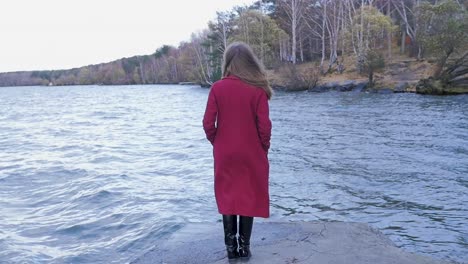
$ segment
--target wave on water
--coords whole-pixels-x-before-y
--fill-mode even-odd
[[[213,191],[213,165],[211,145],[207,142],[201,126],[208,90],[189,86],[168,86],[147,85],[127,87],[75,86],[72,92],[61,92],[64,87],[18,87],[14,89],[3,88],[0,97],[0,263],[129,263],[149,251],[161,240],[177,231],[187,222],[220,222]],[[272,147],[269,154],[270,168],[271,219],[265,221],[309,221],[314,220],[363,222],[381,230],[397,245],[409,251],[460,262],[466,261],[468,234],[467,220],[468,210],[468,96],[436,97],[404,94],[328,93],[319,94],[278,92],[269,103],[273,124]]]

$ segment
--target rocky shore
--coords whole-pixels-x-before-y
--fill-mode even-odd
[[[317,93],[328,92],[332,91],[343,92],[357,92],[380,93],[416,93],[414,85],[407,82],[400,82],[393,86],[373,87],[369,87],[368,82],[360,80],[346,80],[344,81],[336,81],[321,83],[311,88],[301,88],[297,89],[284,87],[283,86],[273,85],[276,90],[287,91],[307,91]]]
[[[379,231],[363,223],[333,222],[315,222],[285,222],[281,223],[259,222],[255,223],[251,243],[252,257],[248,263],[263,264],[278,264],[307,263],[322,264],[330,263],[337,264],[361,264],[365,263],[374,264],[450,264],[448,262],[417,254],[407,252],[396,246],[392,241]],[[154,249],[144,254],[131,264],[185,264],[215,264],[228,263],[225,251],[222,227],[222,223],[189,223],[167,238],[156,241]]]
[[[429,60],[419,60],[402,56],[395,56],[382,71],[374,75],[375,84],[370,88],[366,76],[361,75],[356,72],[353,59],[349,58],[345,62],[347,70],[343,73],[334,72],[326,75],[321,75],[317,70],[317,66],[309,63],[297,65],[295,71],[293,66],[285,67],[269,72],[269,79],[271,84],[274,89],[284,91],[306,91],[319,93],[332,91],[341,92],[391,93],[415,93],[429,95],[447,95],[468,94],[468,86],[467,77],[468,71],[465,67],[457,68],[454,72],[461,74],[449,82],[444,82],[431,78],[434,71],[434,62]]]

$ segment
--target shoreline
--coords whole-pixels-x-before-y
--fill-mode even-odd
[[[321,82],[315,86],[311,88],[294,89],[288,88],[284,86],[278,85],[273,84],[272,86],[277,90],[289,92],[302,91],[307,91],[316,93],[320,93],[333,91],[342,92],[357,92],[380,93],[418,93],[414,87],[415,83],[403,82],[399,82],[394,85],[380,85],[373,87],[368,87],[368,80],[356,79],[348,79],[350,80],[338,81]]]
[[[379,84],[373,87],[368,87],[368,81],[361,79],[348,79],[340,81],[333,81],[320,82],[315,86],[311,88],[289,88],[281,84],[271,83],[270,85],[275,91],[290,92],[297,92],[306,91],[314,93],[334,92],[351,92],[360,93],[358,92],[385,94],[398,93],[408,93],[428,95],[460,95],[468,93],[468,88],[453,88],[443,89],[437,92],[427,91],[418,91],[417,88],[418,82],[402,81],[396,82],[389,84]],[[89,86],[137,86],[160,85],[198,86],[201,88],[205,88],[209,89],[211,86],[207,84],[203,84],[192,82],[183,82],[179,83],[167,83],[133,84],[86,84],[64,85],[29,85],[7,86],[0,86],[0,88],[33,87],[44,87]]]

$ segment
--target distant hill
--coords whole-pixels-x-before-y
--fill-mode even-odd
[[[70,69],[62,70],[38,71],[27,71],[0,73],[0,86],[22,86],[45,85],[88,85],[92,84],[113,85],[138,84],[168,83],[189,82],[200,83],[200,78],[197,77],[195,65],[188,63],[184,63],[183,58],[178,56],[186,44],[182,44],[179,50],[170,46],[164,46],[151,55],[139,56],[124,58],[110,62]]]

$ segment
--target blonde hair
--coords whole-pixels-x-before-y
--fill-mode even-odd
[[[246,44],[242,42],[234,42],[228,46],[224,54],[223,71],[223,77],[225,77],[232,74],[238,77],[243,81],[253,86],[259,87],[263,89],[267,94],[268,100],[272,97],[273,92],[271,87],[269,85],[264,67],[263,65],[257,58],[250,47]]]

